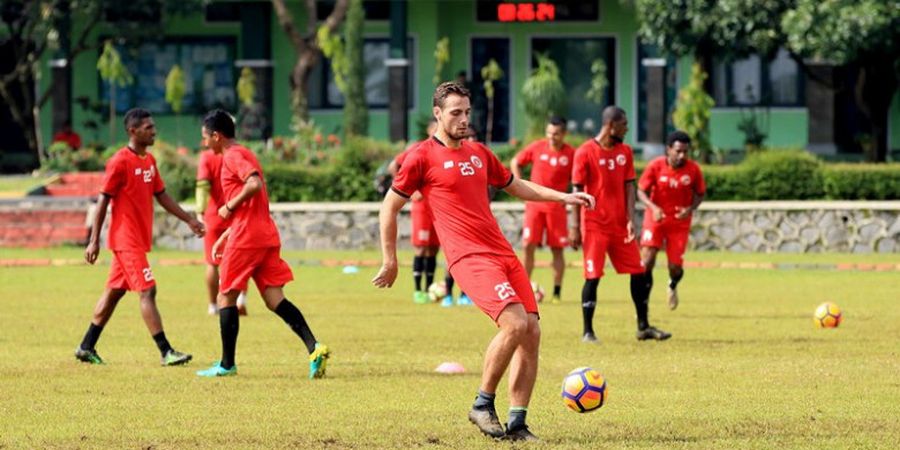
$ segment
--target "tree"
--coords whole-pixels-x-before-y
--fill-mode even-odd
[[[532,73],[524,82],[521,94],[525,113],[529,120],[529,136],[540,136],[546,121],[553,114],[562,115],[566,102],[566,93],[565,88],[559,76],[559,70],[557,65],[549,56],[542,54],[535,54],[538,64]]]
[[[449,37],[445,36],[437,41],[434,53],[435,66],[435,70],[433,78],[433,84],[436,86],[442,82],[443,78],[443,69],[450,60]]]
[[[183,101],[186,91],[186,83],[184,74],[179,65],[175,64],[170,70],[166,78],[165,85],[165,100],[170,106],[172,110],[176,115],[176,135],[181,146],[181,121],[177,119],[182,109]]]
[[[505,74],[495,59],[491,58],[487,64],[481,70],[481,75],[484,81],[483,84],[485,90],[485,94],[487,98],[487,107],[486,130],[485,142],[490,143],[492,138],[494,107],[494,99],[495,95],[494,82],[500,80]]]
[[[291,105],[295,121],[302,123],[309,122],[309,112],[307,91],[310,73],[317,63],[320,51],[318,36],[317,15],[317,0],[305,0],[306,18],[305,34],[301,32],[298,28],[292,13],[287,8],[284,0],[271,0],[279,23],[295,51],[297,58],[290,76],[291,98]],[[330,34],[334,33],[343,20],[348,8],[348,0],[336,0],[332,11],[322,24]]]
[[[355,136],[365,136],[368,132],[368,108],[365,89],[366,69],[363,54],[364,39],[363,34],[365,16],[361,0],[350,0],[346,21],[344,27],[345,57],[347,62],[346,85],[346,90],[342,91],[344,95],[344,129],[345,137]]]
[[[709,162],[711,151],[708,126],[711,115],[711,109],[714,105],[714,101],[704,89],[704,84],[707,76],[700,64],[695,62],[692,68],[690,82],[679,91],[677,105],[673,115],[673,121],[676,127],[686,132],[694,141],[693,150],[696,154],[697,159],[704,162]]]
[[[607,67],[604,60],[602,58],[598,58],[592,63],[591,68],[592,78],[590,87],[586,94],[586,98],[598,105],[604,106],[605,102],[605,95],[608,84],[607,71]]]
[[[134,80],[127,67],[122,63],[120,55],[111,40],[107,40],[104,45],[103,51],[98,60],[96,66],[102,79],[109,85],[109,140],[108,145],[113,146],[115,143],[116,87],[123,87],[132,84]]]

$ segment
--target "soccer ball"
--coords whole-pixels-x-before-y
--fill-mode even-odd
[[[545,293],[542,287],[536,282],[531,282],[531,286],[536,302],[541,303],[545,295]]]
[[[607,383],[601,374],[592,368],[583,367],[574,370],[567,375],[564,379],[562,389],[562,397],[565,404],[568,408],[576,412],[583,413],[593,411],[600,408],[604,404],[608,397]]]
[[[428,296],[431,301],[436,302],[441,301],[447,294],[447,290],[446,283],[442,281],[438,282],[435,282],[430,285],[427,292]]]
[[[836,305],[832,303],[822,303],[816,310],[814,314],[814,322],[817,327],[822,328],[835,328],[839,326],[842,320],[842,314],[840,308]]]

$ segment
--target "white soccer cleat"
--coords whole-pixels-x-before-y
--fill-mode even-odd
[[[679,301],[677,290],[672,288],[668,288],[668,306],[670,310],[674,310],[677,308]]]

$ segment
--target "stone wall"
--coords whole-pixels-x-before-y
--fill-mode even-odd
[[[726,250],[738,252],[812,252],[900,253],[900,202],[816,202],[705,202],[694,216],[689,247],[700,250]],[[280,230],[284,248],[293,250],[358,249],[378,249],[378,203],[286,203],[272,205],[272,213]],[[191,236],[188,228],[173,217],[158,210],[154,231],[155,243],[162,247],[201,251],[202,241]],[[492,209],[507,239],[518,247],[523,209],[522,203],[493,203]],[[400,248],[409,248],[409,216],[407,207],[401,213],[398,226]],[[643,211],[639,209],[636,223],[641,224]]]

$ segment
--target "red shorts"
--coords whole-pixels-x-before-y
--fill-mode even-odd
[[[660,222],[654,221],[650,215],[646,215],[643,224],[641,235],[641,246],[661,249],[665,240],[665,250],[669,263],[679,266],[683,265],[683,256],[685,252],[690,232],[690,220],[671,221],[667,220]]]
[[[438,239],[428,207],[421,202],[413,202],[411,208],[411,223],[412,227],[411,234],[411,244],[416,247],[437,247],[441,244]]]
[[[235,290],[244,292],[247,288],[248,280],[252,277],[261,295],[267,287],[280,287],[293,280],[293,275],[289,266],[280,256],[280,247],[267,247],[263,248],[226,248],[219,267],[219,292],[226,293]]]
[[[450,269],[451,274],[460,288],[479,308],[496,322],[503,309],[514,303],[522,303],[527,313],[538,313],[538,309],[528,276],[517,257],[485,254],[472,254],[464,257],[453,264]]]
[[[568,232],[567,227],[568,221],[565,207],[561,205],[559,208],[548,208],[526,203],[522,238],[525,245],[535,245],[540,246],[544,244],[551,248],[565,248],[568,244]],[[546,230],[546,240],[543,238]]]
[[[206,227],[206,233],[204,236],[204,257],[208,265],[219,266],[220,261],[213,259],[211,254],[212,248],[215,243],[228,227],[225,221],[218,217],[204,216],[204,224]]]
[[[617,273],[639,274],[645,271],[640,255],[637,239],[624,243],[625,236],[608,234],[587,228],[583,232],[583,247],[584,279],[596,279],[602,277],[604,273],[605,255],[609,255],[610,260]]]
[[[107,283],[107,287],[111,289],[125,289],[131,291],[135,291],[142,292],[152,288],[156,284],[145,253],[138,251],[115,251],[114,249],[112,262]]]

